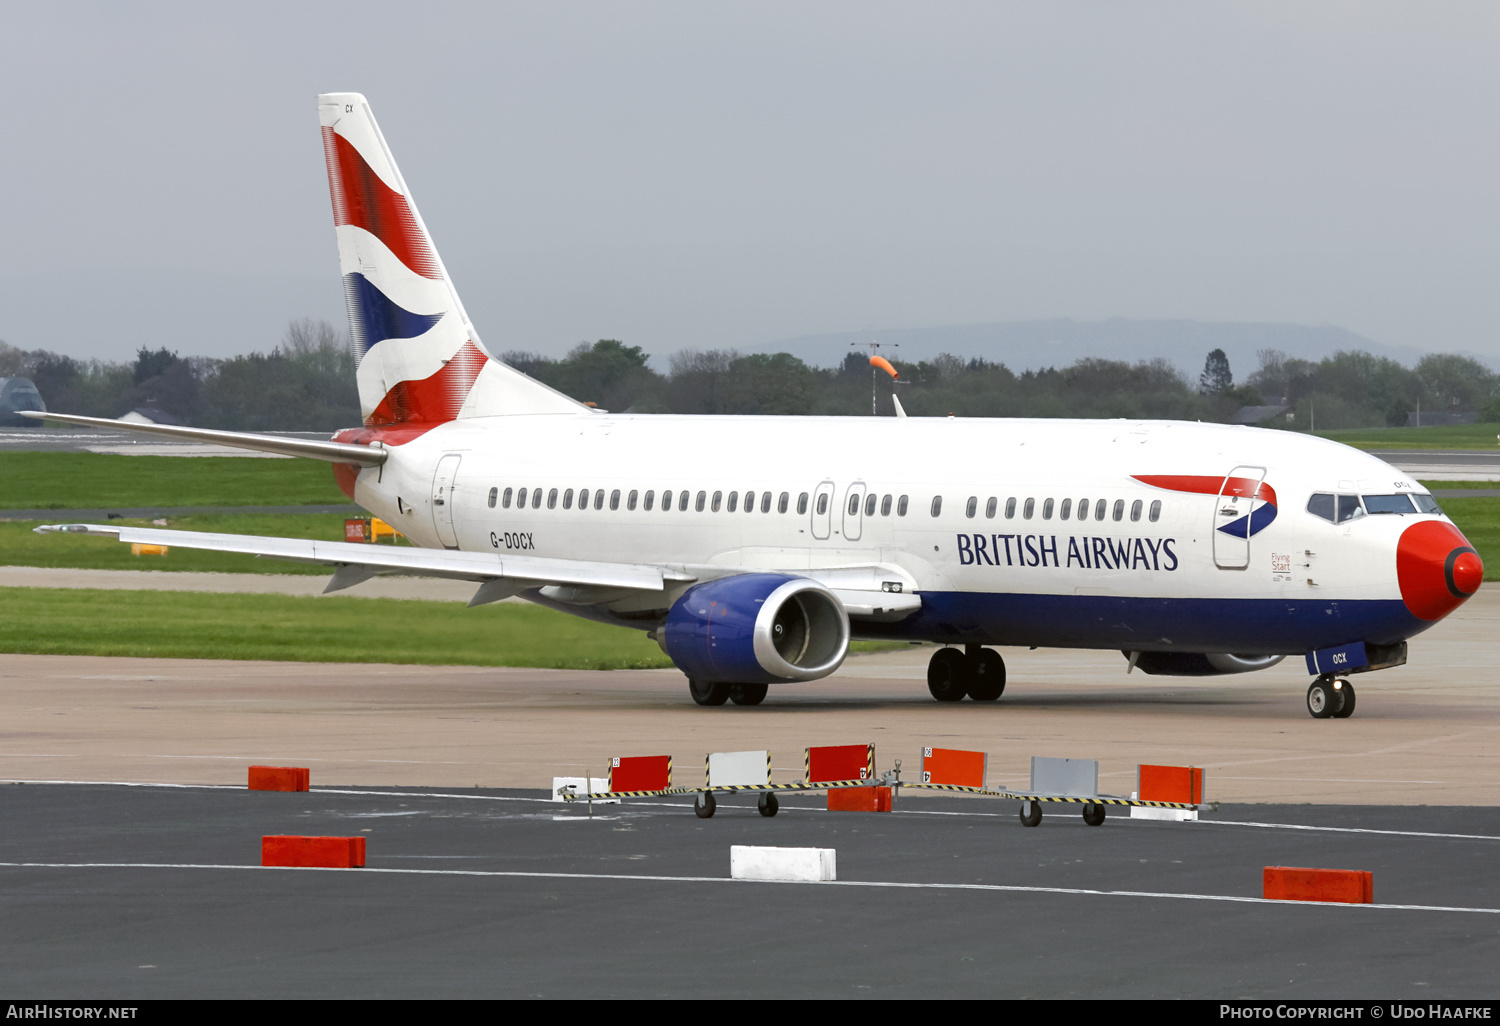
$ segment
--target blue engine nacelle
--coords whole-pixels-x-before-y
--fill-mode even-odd
[[[835,671],[846,656],[850,635],[849,620],[841,602],[828,588],[813,580],[775,573],[750,573],[713,580],[690,588],[671,608],[659,633],[664,651],[691,680],[737,684],[754,684],[813,680]]]
[[[1125,651],[1124,655],[1131,660],[1134,667],[1150,675],[1205,676],[1249,672],[1267,668],[1280,662],[1285,657],[1281,655],[1237,655],[1225,653],[1133,652]]]

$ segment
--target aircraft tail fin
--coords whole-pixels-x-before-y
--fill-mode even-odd
[[[482,345],[435,248],[364,96],[357,93],[330,93],[319,96],[319,111],[353,350],[356,360],[361,409],[365,424],[436,423],[467,417],[513,414],[582,412],[584,406],[494,359]]]

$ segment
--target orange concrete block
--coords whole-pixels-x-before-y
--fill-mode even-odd
[[[1268,899],[1349,903],[1373,903],[1373,873],[1365,871],[1288,867],[1265,867],[1263,873],[1263,896]]]
[[[1137,795],[1140,800],[1195,804],[1201,804],[1204,800],[1204,772],[1202,768],[1146,765],[1138,766],[1138,782]]]
[[[827,793],[828,797],[828,810],[835,811],[891,812],[892,808],[892,787],[850,787],[830,789]]]
[[[262,865],[282,867],[356,868],[365,866],[366,839],[362,837],[322,837],[287,835],[272,835],[262,837]]]
[[[926,783],[983,788],[986,769],[986,753],[981,752],[935,748],[923,748],[921,782]]]
[[[310,772],[308,768],[288,767],[250,766],[248,776],[248,788],[252,790],[287,791],[308,791],[310,787]]]

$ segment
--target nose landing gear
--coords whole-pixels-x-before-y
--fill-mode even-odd
[[[951,647],[939,649],[931,658],[927,676],[930,694],[940,702],[960,702],[966,695],[976,701],[995,701],[1003,694],[1006,681],[1005,663],[998,652],[976,645],[967,645],[963,651]]]
[[[1347,680],[1325,676],[1317,679],[1309,687],[1306,698],[1308,712],[1315,718],[1347,718],[1353,714],[1356,703],[1355,690]]]

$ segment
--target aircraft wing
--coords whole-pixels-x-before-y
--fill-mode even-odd
[[[695,577],[680,570],[656,565],[614,563],[356,543],[87,524],[37,526],[36,533],[67,533],[113,538],[120,542],[237,553],[335,567],[335,573],[325,592],[344,589],[380,574],[403,574],[480,582],[471,606],[506,597],[526,588],[550,584],[660,591],[670,582],[691,582]]]

